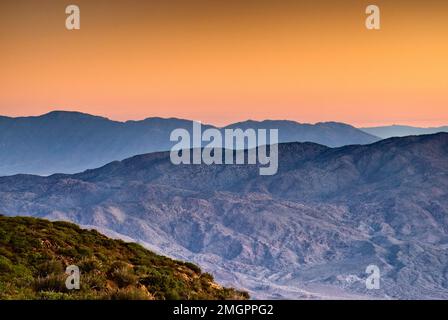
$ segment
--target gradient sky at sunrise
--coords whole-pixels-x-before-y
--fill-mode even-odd
[[[154,116],[187,118],[220,125],[247,119],[289,119],[301,122],[338,121],[364,126],[396,123],[425,126],[448,124],[448,1],[442,1],[281,1],[193,1],[79,0],[75,1],[53,0],[1,0],[0,8],[0,114],[14,116],[43,114],[51,110],[75,110],[109,117],[116,120],[139,119]],[[81,31],[65,30],[65,6],[76,3],[81,8]],[[368,4],[377,4],[381,10],[381,31],[370,31],[365,28],[365,9]]]

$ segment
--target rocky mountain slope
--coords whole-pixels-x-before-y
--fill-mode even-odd
[[[289,143],[279,145],[279,173],[273,176],[259,176],[257,165],[172,165],[166,152],[138,156],[78,174],[43,177],[22,175],[0,178],[0,213],[12,215],[29,215],[54,219],[65,219],[84,225],[95,226],[105,232],[113,232],[130,237],[161,253],[195,262],[216,275],[219,282],[249,289],[254,297],[321,298],[335,297],[424,298],[448,298],[448,134],[442,134],[388,139],[369,145],[332,148],[310,143]],[[381,286],[379,290],[368,290],[365,285],[366,266],[376,264],[381,269]]]
[[[74,173],[101,166],[116,160],[121,160],[139,154],[170,150],[174,143],[169,141],[170,133],[177,128],[182,128],[192,132],[192,122],[188,120],[176,119],[149,118],[141,121],[119,122],[100,117],[74,112],[55,111],[41,116],[16,118],[0,117],[0,176],[22,173],[32,174],[47,175],[54,173]],[[320,123],[315,125],[305,124],[289,121],[266,121],[260,122],[249,121],[229,126],[229,127],[274,128],[279,129],[279,142],[302,141],[309,141],[331,146],[338,146],[350,144],[364,144],[374,142],[377,138],[351,126],[339,123]],[[205,124],[202,129],[211,128]]]
[[[118,240],[112,240],[93,230],[84,230],[73,224],[65,222],[50,222],[45,220],[25,217],[8,217],[0,216],[0,299],[135,299],[139,300],[166,299],[248,299],[246,293],[223,287],[213,282],[213,277],[209,274],[201,272],[200,268],[192,264],[173,260],[153,253],[134,243],[128,243]],[[68,265],[77,265],[80,271],[80,290],[68,290],[65,284],[66,279],[65,270]]]

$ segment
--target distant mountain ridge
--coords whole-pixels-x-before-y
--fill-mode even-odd
[[[192,261],[214,274],[220,282],[249,290],[254,298],[343,298],[448,299],[448,133],[387,139],[368,145],[354,145],[332,148],[312,143],[287,143],[279,145],[279,172],[273,176],[259,176],[257,165],[172,165],[167,152],[147,154],[112,163],[100,168],[73,175],[57,175],[46,177],[23,175],[0,178],[0,214],[33,216],[74,222],[116,232],[147,244],[156,251],[174,257]],[[366,266],[376,264],[381,269],[381,289],[369,290],[365,287]]]
[[[448,126],[432,127],[425,127],[427,128],[401,125],[393,125],[389,126],[383,126],[375,127],[359,128],[367,133],[374,135],[383,139],[394,137],[400,137],[414,135],[420,135],[433,134],[443,132],[448,132]]]
[[[144,120],[120,122],[97,116],[76,112],[55,111],[41,116],[10,118],[6,117],[0,117],[0,175],[10,175],[22,173],[45,175],[56,173],[74,173],[98,167],[116,160],[122,160],[135,155],[153,152],[170,150],[174,143],[169,141],[170,132],[177,128],[184,128],[191,132],[192,124],[190,120],[171,118],[148,118]],[[279,142],[306,141],[322,144],[333,147],[351,144],[366,144],[374,142],[379,139],[351,126],[338,123],[319,123],[315,125],[303,124],[291,121],[247,121],[227,126],[221,129],[238,127],[245,128],[279,128]],[[203,125],[204,129],[213,127],[209,125]]]

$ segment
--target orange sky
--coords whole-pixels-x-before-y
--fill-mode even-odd
[[[187,118],[220,125],[247,119],[289,119],[301,122],[339,121],[361,126],[396,123],[426,126],[448,124],[448,3],[444,1],[323,1],[243,1],[167,0],[151,1],[121,0],[1,0],[0,8],[0,114],[13,116],[42,114],[51,110],[74,110],[106,116],[116,120],[139,119],[154,116]],[[376,3],[381,9],[382,30],[370,31],[364,27],[365,6]],[[73,2],[81,7],[81,31],[65,30],[65,7]]]

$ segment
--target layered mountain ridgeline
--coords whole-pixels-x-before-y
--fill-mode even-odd
[[[183,128],[192,132],[192,122],[188,120],[176,119],[149,118],[141,121],[119,122],[100,117],[74,112],[55,111],[41,116],[16,118],[0,117],[0,176],[22,173],[45,175],[56,173],[74,173],[101,166],[116,160],[121,160],[135,155],[158,151],[167,151],[175,144],[169,140],[170,134],[174,129]],[[225,128],[252,128],[279,129],[279,142],[302,141],[309,141],[331,146],[339,146],[351,144],[368,144],[379,139],[351,126],[339,123],[302,124],[291,121],[247,121],[231,125]],[[213,127],[204,125],[204,129]]]
[[[433,134],[443,132],[448,132],[448,126],[434,127],[418,127],[399,125],[393,125],[389,126],[372,127],[364,128],[359,128],[367,133],[374,135],[383,139],[394,137],[400,137],[414,135],[422,135]]]
[[[173,260],[153,253],[136,244],[107,238],[94,230],[84,230],[73,224],[66,222],[50,222],[45,220],[25,217],[8,217],[0,216],[0,299],[136,299],[140,300],[157,299],[247,299],[248,295],[244,292],[222,287],[214,282],[211,274],[203,273],[196,265]],[[64,273],[68,265],[77,265],[80,271],[80,290],[67,290],[65,283],[67,277]]]
[[[310,143],[289,143],[279,145],[279,172],[273,176],[260,176],[257,165],[172,165],[168,153],[157,153],[138,156],[79,174],[44,177],[22,175],[0,178],[0,213],[13,215],[24,214],[59,220],[63,219],[132,237],[160,253],[198,263],[204,270],[211,271],[223,284],[240,285],[252,292],[253,297],[321,298],[332,297],[431,298],[448,298],[448,134],[387,139],[370,145],[332,148]],[[379,290],[366,290],[366,266],[376,264],[381,269],[381,286]]]

